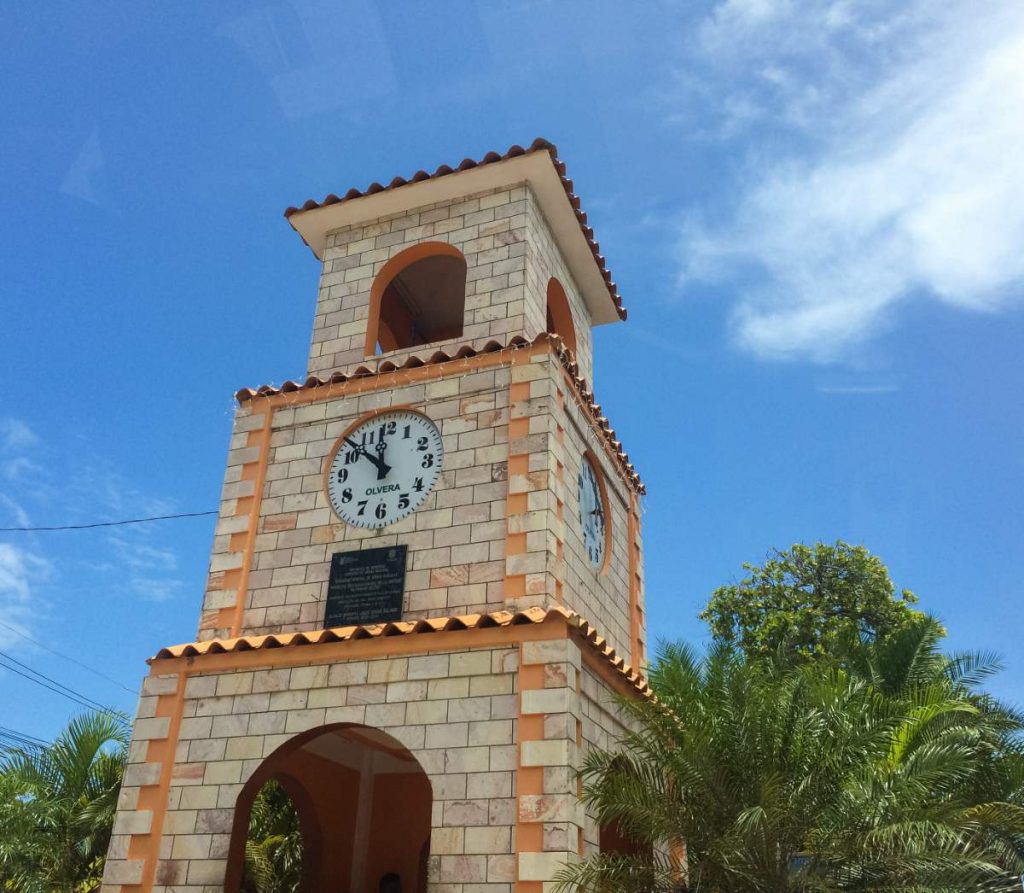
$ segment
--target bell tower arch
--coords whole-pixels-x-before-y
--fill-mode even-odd
[[[364,353],[368,357],[433,343],[461,339],[464,325],[467,264],[465,258],[458,249],[446,242],[428,241],[411,245],[390,259],[376,275],[371,286]]]

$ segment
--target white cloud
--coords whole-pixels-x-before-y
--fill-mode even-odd
[[[0,545],[0,620],[26,631],[26,625],[47,613],[48,603],[31,585],[50,578],[57,567],[65,580],[74,580],[76,585],[97,588],[125,596],[160,601],[179,595],[183,589],[177,552],[152,525],[142,524],[114,528],[108,532],[71,532],[64,534],[10,534],[32,538]],[[172,501],[143,493],[132,487],[124,477],[90,456],[80,448],[74,476],[59,481],[47,459],[51,453],[65,449],[42,441],[22,421],[0,418],[0,484],[0,526],[28,527],[34,524],[76,524],[173,513],[175,506]],[[40,536],[45,537],[47,561],[41,558]],[[60,598],[62,590],[55,586],[53,596]]]
[[[94,128],[83,144],[78,154],[65,175],[60,188],[62,192],[97,205],[102,204],[100,185],[105,164],[105,156],[101,145],[98,128]]]
[[[48,580],[51,576],[52,568],[48,561],[26,549],[9,543],[0,543],[0,619],[5,625],[0,627],[0,646],[6,646],[16,638],[16,633],[11,631],[8,626],[25,633],[34,613],[34,591],[37,585]]]
[[[38,438],[31,429],[24,421],[13,418],[0,419],[0,444],[5,451],[12,451],[30,447],[38,443]]]
[[[30,459],[24,456],[17,456],[0,464],[0,473],[11,482],[22,478],[28,474],[37,473],[41,471],[41,467]]]
[[[725,221],[688,220],[682,233],[683,282],[734,280],[739,297],[732,316],[737,343],[758,354],[771,357],[803,356],[822,361],[840,358],[892,321],[900,303],[920,296],[974,312],[998,310],[1024,298],[1024,11],[1021,5],[996,6],[908,4],[896,15],[890,6],[845,3],[815,4],[798,0],[725,0],[699,30],[698,47],[705,66],[720,73],[720,135],[756,123],[760,133],[770,120],[780,149],[764,149],[751,158]]]

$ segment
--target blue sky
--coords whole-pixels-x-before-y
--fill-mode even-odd
[[[316,261],[280,216],[286,205],[545,136],[559,145],[631,314],[627,323],[598,329],[595,392],[650,488],[644,512],[651,636],[701,640],[698,612],[711,591],[776,546],[841,538],[866,545],[949,626],[952,645],[1001,652],[1008,668],[992,687],[1015,701],[1024,682],[1018,573],[1024,556],[1021,344],[1024,328],[1024,6],[953,4],[770,0],[629,4],[594,2],[387,3],[280,0],[269,3],[171,4],[7,5],[0,13],[0,205],[0,374],[0,525],[76,523],[216,508],[236,389],[303,375],[318,273]],[[130,692],[27,641],[26,635],[134,689],[158,647],[193,638],[208,557],[212,518],[80,532],[0,535],[0,650],[97,700],[133,710]],[[55,733],[76,706],[6,671],[1,674],[2,726],[42,737]]]

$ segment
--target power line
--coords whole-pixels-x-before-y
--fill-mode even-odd
[[[70,662],[119,687],[132,695],[137,695],[139,691],[129,688],[117,680],[86,664],[68,655],[62,653],[44,644],[4,621],[0,620],[0,625],[46,651],[58,657]]]
[[[89,529],[120,526],[158,521],[207,516],[218,514],[217,510],[203,512],[183,513],[115,521],[73,525],[39,526],[0,527],[0,532],[45,532]]]
[[[13,730],[0,727],[0,750],[18,750],[27,751],[40,749],[48,746],[48,742],[42,740]]]
[[[0,659],[0,668],[8,670],[58,694],[89,710],[95,709],[91,705],[68,694],[55,687],[50,686],[21,671],[14,667],[6,665]]]
[[[107,710],[106,706],[37,671],[0,650],[0,666],[68,698],[91,710]],[[4,661],[15,664],[29,673],[22,672]]]
[[[0,735],[11,738],[19,739],[27,742],[31,742],[38,745],[47,745],[49,742],[34,736],[1,726],[0,727]]]
[[[107,709],[104,705],[50,677],[19,660],[2,650],[0,650],[0,660],[5,660],[13,663],[37,677],[62,689],[73,695],[79,699],[91,703],[98,709]]]

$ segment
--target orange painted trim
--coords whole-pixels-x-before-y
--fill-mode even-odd
[[[611,447],[608,436],[595,420],[594,415],[579,396],[578,388],[567,370],[563,367],[562,374],[573,396],[573,401],[589,424],[599,441],[606,456],[618,473],[619,478],[631,493],[636,493],[639,485],[628,478],[622,470],[622,461]]]
[[[231,627],[231,636],[238,636],[242,629],[248,591],[248,580],[253,559],[260,514],[260,510],[269,461],[270,446],[273,412],[273,407],[269,405],[263,408],[264,423],[260,430],[259,445],[260,450],[254,484],[254,489],[249,505],[249,517],[235,607]]]
[[[640,671],[643,661],[639,601],[640,596],[638,543],[639,531],[638,500],[632,496],[628,510],[628,532],[627,537],[628,559],[630,631],[631,641],[631,666]]]
[[[541,622],[442,632],[387,636],[308,645],[197,655],[181,658],[158,658],[151,661],[150,675],[159,675],[179,671],[180,662],[184,659],[190,672],[215,672],[232,669],[248,669],[266,667],[284,667],[399,655],[501,646],[516,642],[539,641],[564,637],[568,628],[564,621],[553,618]]]
[[[547,285],[546,294],[546,303],[547,311],[551,318],[555,334],[561,337],[566,346],[575,357],[577,350],[577,338],[570,305],[563,286],[557,278],[551,277]]]
[[[522,532],[513,532],[513,518],[528,514],[528,493],[512,493],[514,479],[529,474],[529,454],[512,453],[513,441],[529,436],[529,417],[517,416],[517,405],[530,399],[530,382],[509,381],[509,413],[507,447],[507,464],[505,558],[525,554],[527,550],[527,535]],[[506,601],[524,597],[527,593],[527,576],[523,574],[509,574],[506,563],[503,594]],[[512,366],[523,365],[535,353],[531,351],[527,354],[512,356]]]
[[[377,273],[371,286],[367,332],[364,343],[364,356],[373,358],[379,337],[381,305],[384,293],[391,282],[403,269],[420,260],[433,256],[449,256],[459,258],[465,263],[465,257],[458,249],[446,242],[430,241],[416,244],[400,252],[385,263]]]
[[[129,857],[138,840],[145,849],[143,873],[140,889],[146,891],[152,890],[155,881],[164,821],[166,814],[183,711],[186,682],[185,668],[174,668],[178,675],[177,686],[166,713],[161,710],[163,698],[158,699],[156,714],[170,716],[167,739],[152,741],[147,745],[147,762],[152,762],[151,755],[160,758],[162,763],[160,777],[155,793],[146,798],[153,802],[151,827],[148,835],[133,835],[129,843]],[[142,796],[143,787],[140,791],[140,800]]]
[[[521,880],[519,874],[520,854],[544,851],[544,822],[527,822],[522,820],[521,798],[527,796],[538,796],[544,793],[544,771],[542,766],[523,767],[522,762],[522,747],[525,742],[544,740],[544,716],[540,714],[526,714],[523,709],[522,696],[525,691],[544,689],[544,664],[526,664],[523,646],[519,645],[519,670],[517,676],[517,724],[515,788],[513,793],[516,811],[515,820],[515,872],[514,893],[539,893],[543,888],[542,882]],[[566,627],[561,631],[568,637],[570,628]]]
[[[584,664],[621,695],[635,698],[644,697],[623,675],[616,670],[614,666],[589,647],[580,647]]]
[[[288,407],[341,397],[353,396],[425,381],[440,379],[471,369],[484,369],[497,366],[507,366],[519,361],[515,357],[524,355],[528,358],[543,351],[550,351],[550,345],[544,341],[536,344],[515,345],[487,353],[478,353],[471,357],[453,358],[446,362],[407,368],[398,368],[385,372],[371,372],[365,376],[349,378],[339,382],[330,382],[296,391],[253,396],[244,402],[254,406],[264,401],[275,407]]]
[[[390,359],[382,358],[377,367],[391,365],[392,369],[376,371],[364,365],[357,368],[354,374],[343,381],[333,382],[316,379],[316,383],[296,385],[290,390],[271,389],[267,394],[244,389],[235,394],[240,404],[253,404],[261,400],[273,401],[275,405],[298,405],[332,397],[365,393],[389,387],[443,378],[452,373],[452,366],[461,360],[461,369],[468,369],[478,361],[481,368],[503,364],[501,358],[512,355],[512,366],[526,361],[543,349],[556,356],[578,407],[586,416],[591,426],[604,441],[606,450],[615,463],[624,482],[632,490],[642,495],[647,491],[618,443],[612,443],[615,434],[607,425],[607,420],[598,418],[593,395],[586,390],[585,382],[575,377],[576,368],[569,355],[555,336],[538,337],[533,343],[516,343],[490,352],[464,357],[451,357],[439,351],[445,359],[427,361],[423,365],[409,368],[397,367]],[[472,349],[472,344],[463,346]]]

